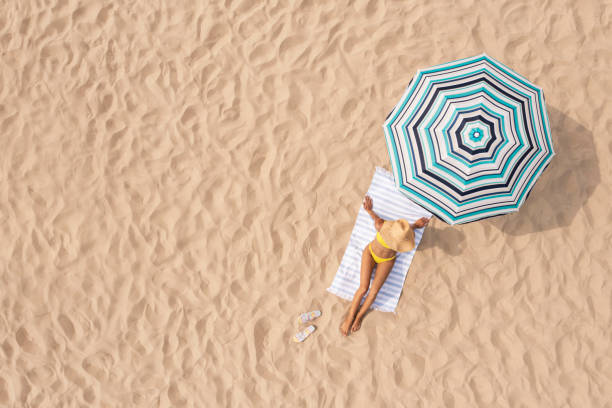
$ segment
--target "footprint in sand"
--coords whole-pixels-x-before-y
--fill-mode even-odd
[[[0,404],[5,404],[8,406],[10,400],[12,399],[9,393],[10,388],[7,383],[3,378],[0,378]]]
[[[93,404],[95,402],[96,398],[96,396],[94,388],[91,386],[89,387],[83,391],[83,397],[85,401],[91,404]]]
[[[30,335],[27,329],[22,327],[17,330],[16,335],[16,340],[19,346],[25,351],[31,353],[36,353],[38,350],[38,348],[33,340]]]
[[[393,368],[394,378],[396,385],[409,386],[416,384],[419,379],[423,377],[425,365],[425,359],[422,357],[415,354],[410,354],[410,355],[402,357],[393,364]]]
[[[62,314],[61,313],[58,317],[58,322],[60,325],[64,333],[68,338],[69,340],[73,340],[75,335],[75,330],[74,326],[72,322],[66,315]]]
[[[179,386],[174,380],[170,385],[168,389],[168,397],[171,402],[174,406],[182,406],[187,404],[189,400],[183,396]]]
[[[255,343],[256,360],[259,360],[265,351],[268,346],[268,335],[271,327],[269,319],[266,317],[261,318],[255,323],[253,331]]]

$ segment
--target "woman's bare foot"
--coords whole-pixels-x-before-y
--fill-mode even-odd
[[[351,328],[352,332],[355,332],[359,330],[361,326],[362,316],[357,316],[354,321]]]
[[[348,315],[340,327],[340,332],[345,336],[347,336],[349,332],[353,319],[349,316]]]

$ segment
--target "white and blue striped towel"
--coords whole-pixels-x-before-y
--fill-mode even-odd
[[[332,284],[327,290],[340,297],[351,301],[360,283],[361,254],[367,244],[375,238],[376,232],[373,220],[361,205],[348,245]],[[373,179],[367,194],[373,199],[373,211],[383,219],[390,220],[404,218],[412,223],[422,217],[431,217],[432,214],[410,200],[397,189],[395,183],[393,175],[381,167],[376,167]],[[392,269],[371,307],[374,309],[386,312],[395,312],[409,266],[422,237],[424,229],[416,229],[415,234],[415,247],[411,252],[399,253]],[[373,280],[375,273],[375,269],[371,279]]]

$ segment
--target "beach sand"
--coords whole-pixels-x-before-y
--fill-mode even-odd
[[[610,2],[532,1],[453,2],[313,1],[9,1],[0,3],[0,406],[25,407],[601,407],[612,407],[612,205],[612,103],[612,6]],[[344,339],[337,330],[349,303],[325,291],[337,269],[375,166],[390,167],[381,125],[417,69],[484,52],[544,88],[556,154],[519,213],[452,227],[436,219],[428,226],[405,283],[396,314],[371,311],[359,332]],[[299,313],[320,308],[317,331],[301,345],[292,343]]]

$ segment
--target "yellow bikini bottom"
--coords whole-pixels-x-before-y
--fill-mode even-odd
[[[370,244],[369,246],[370,252],[374,260],[377,264],[382,262],[389,261],[395,258],[397,255],[392,256],[394,257],[388,258],[382,258],[374,254]],[[377,232],[376,239],[382,246],[386,248],[390,248],[384,241],[380,235],[381,234]]]

